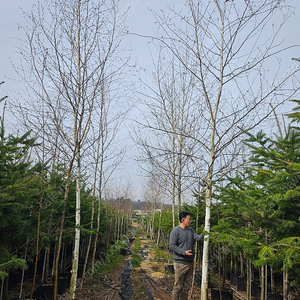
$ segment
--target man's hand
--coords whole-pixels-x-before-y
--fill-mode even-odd
[[[187,250],[186,252],[185,250],[185,255],[188,256],[193,256],[194,254],[193,255],[192,250]]]

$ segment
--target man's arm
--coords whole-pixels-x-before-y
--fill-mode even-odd
[[[197,237],[195,239],[198,241],[202,240],[204,237],[201,233],[200,235],[196,234]]]
[[[198,235],[194,229],[193,228],[194,238],[195,240],[199,241],[203,239],[204,237],[204,235],[202,234]]]
[[[171,251],[179,255],[184,256],[186,255],[185,251],[178,247],[177,245],[177,241],[178,239],[177,234],[175,230],[172,230],[170,236],[170,240],[169,247]]]

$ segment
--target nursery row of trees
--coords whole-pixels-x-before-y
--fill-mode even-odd
[[[24,12],[25,25],[20,25],[25,37],[18,46],[22,64],[14,64],[17,73],[28,88],[27,93],[22,93],[19,99],[10,99],[5,103],[14,117],[12,122],[15,130],[22,128],[21,136],[32,129],[36,151],[31,152],[34,161],[39,162],[40,183],[38,198],[38,224],[42,224],[42,215],[48,180],[54,181],[58,190],[61,185],[56,180],[56,173],[64,180],[64,189],[52,192],[63,194],[62,212],[57,239],[58,254],[62,245],[70,193],[75,193],[76,203],[73,208],[74,226],[74,254],[71,285],[71,298],[75,298],[76,280],[82,229],[86,221],[83,215],[82,201],[91,201],[91,215],[90,226],[96,222],[96,232],[100,231],[100,222],[94,201],[102,199],[114,171],[118,169],[127,149],[124,123],[132,106],[141,110],[133,117],[136,127],[132,126],[129,134],[141,149],[141,161],[151,178],[144,201],[156,199],[161,195],[172,200],[172,226],[176,221],[175,214],[181,207],[184,194],[191,189],[205,191],[205,229],[207,233],[203,248],[202,300],[207,300],[208,295],[209,237],[211,221],[211,206],[217,190],[225,176],[242,165],[242,140],[246,132],[267,122],[275,110],[296,94],[299,89],[297,75],[300,69],[300,63],[291,61],[290,52],[294,45],[283,46],[280,32],[293,10],[285,1],[264,0],[259,3],[248,1],[179,1],[158,13],[152,12],[158,30],[151,38],[144,36],[150,43],[153,56],[153,68],[148,64],[139,70],[131,58],[128,49],[122,42],[129,36],[124,22],[134,14],[130,7],[121,10],[121,1],[59,0],[40,3],[29,12]],[[23,127],[16,128],[17,120]],[[141,84],[137,89],[136,77]],[[29,180],[30,185],[36,181]]]
[[[292,122],[288,128],[281,126],[278,135],[267,134],[261,131],[256,134],[247,133],[247,137],[244,141],[244,151],[251,154],[245,158],[243,166],[234,171],[220,182],[217,186],[213,196],[210,241],[209,269],[218,273],[220,281],[220,288],[225,289],[226,272],[234,272],[243,276],[247,277],[247,299],[251,299],[251,288],[256,281],[260,287],[260,300],[267,299],[267,295],[271,293],[283,293],[284,299],[299,299],[300,277],[299,273],[300,257],[300,183],[299,179],[300,159],[300,101],[293,101],[297,105],[289,117]],[[168,249],[168,236],[172,228],[172,212],[169,208],[159,212],[154,212],[147,216],[144,221],[147,226],[149,234]],[[192,225],[199,233],[203,230],[205,206],[204,196],[203,192],[195,192],[195,205],[184,204],[182,209],[189,211],[193,217]]]
[[[67,171],[63,165],[50,165],[39,163],[34,163],[32,156],[33,148],[37,147],[36,139],[31,137],[29,132],[19,137],[11,135],[5,136],[4,125],[2,120],[0,131],[0,263],[0,277],[5,283],[1,290],[2,299],[7,299],[9,273],[21,267],[35,266],[32,288],[32,292],[36,284],[46,283],[56,275],[69,269],[72,262],[74,246],[75,226],[76,180],[72,174],[68,181]],[[80,259],[84,264],[86,271],[87,257],[91,258],[92,264],[91,269],[100,252],[105,254],[112,242],[118,240],[127,232],[132,213],[132,201],[122,198],[101,200],[93,194],[92,189],[87,187],[83,178],[81,185],[81,221],[80,230],[82,235],[81,244]],[[36,280],[37,266],[40,261],[45,261],[45,268]],[[65,197],[66,189],[68,189],[67,200]]]
[[[2,120],[4,125],[4,116],[13,125],[12,134],[6,137],[2,125],[3,162],[1,167],[20,168],[19,173],[12,170],[4,170],[7,174],[0,179],[9,182],[1,184],[0,197],[10,197],[8,203],[1,201],[0,210],[12,209],[4,213],[2,229],[20,235],[21,241],[7,248],[5,262],[15,252],[19,257],[30,256],[34,251],[37,262],[41,249],[50,252],[50,242],[55,243],[54,292],[54,299],[56,299],[60,254],[69,241],[73,243],[72,275],[70,285],[70,299],[75,298],[79,260],[82,255],[81,246],[84,239],[89,235],[87,253],[93,251],[93,261],[101,233],[106,229],[105,244],[108,249],[111,238],[115,235],[119,237],[128,223],[122,211],[131,209],[124,204],[116,210],[106,202],[104,206],[100,202],[105,196],[107,200],[123,196],[127,198],[126,192],[117,195],[121,188],[120,186],[114,191],[111,183],[110,196],[105,193],[107,183],[123,158],[126,141],[121,145],[117,143],[117,137],[120,126],[129,108],[125,106],[119,94],[121,78],[128,61],[128,55],[123,53],[120,44],[124,36],[123,22],[125,17],[118,15],[118,1],[64,1],[47,1],[37,4],[29,11],[24,11],[24,21],[19,28],[23,30],[24,38],[18,46],[22,64],[14,64],[15,70],[27,88],[20,97],[10,97],[1,104],[3,108]],[[37,243],[33,252],[28,243]],[[15,240],[8,235],[4,235],[11,243]],[[8,180],[18,180],[17,184]],[[33,289],[36,283],[33,277]]]
[[[278,57],[284,60],[289,57],[288,48],[283,48],[280,32],[291,12],[286,2],[267,0],[258,2],[244,1],[196,1],[188,0],[183,4],[179,1],[158,13],[153,12],[157,25],[157,32],[152,41],[156,48],[157,57],[154,61],[154,67],[150,72],[151,82],[143,80],[142,98],[145,109],[141,111],[143,119],[139,122],[143,130],[137,130],[137,140],[143,155],[143,159],[148,163],[150,176],[149,186],[156,186],[147,197],[155,199],[157,192],[172,200],[173,218],[173,226],[176,222],[176,212],[180,209],[187,191],[205,186],[205,214],[204,221],[207,234],[203,246],[203,253],[201,295],[202,300],[208,300],[208,277],[211,218],[211,208],[215,190],[226,176],[243,164],[242,141],[245,137],[245,133],[261,126],[274,126],[275,120],[270,121],[274,112],[295,95],[299,89],[298,75],[300,64],[289,59],[286,64],[286,71],[283,76],[279,76],[283,69]],[[152,177],[156,183],[152,184]]]

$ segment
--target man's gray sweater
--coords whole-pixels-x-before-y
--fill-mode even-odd
[[[174,262],[176,262],[184,264],[188,264],[192,262],[194,257],[195,256],[187,256],[185,255],[185,251],[190,250],[194,251],[194,242],[195,240],[199,241],[203,238],[203,234],[199,235],[195,232],[193,228],[189,227],[185,228],[185,229],[178,225],[171,231],[170,238],[170,243],[169,247],[170,249],[173,253]]]

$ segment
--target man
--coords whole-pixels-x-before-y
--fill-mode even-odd
[[[175,280],[173,289],[172,294],[172,300],[185,300],[188,298],[188,294],[192,278],[193,270],[193,264],[194,252],[193,254],[194,244],[195,240],[199,241],[203,238],[203,234],[199,235],[190,227],[191,223],[191,215],[187,212],[179,212],[179,218],[180,224],[174,228],[171,232],[170,237],[170,244],[169,248],[173,253],[174,262]]]

